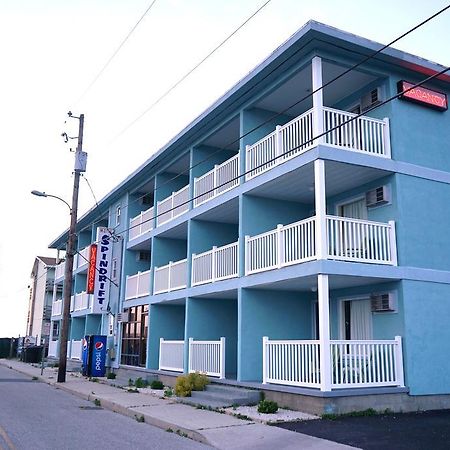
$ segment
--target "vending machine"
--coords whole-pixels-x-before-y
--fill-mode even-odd
[[[82,374],[85,376],[100,377],[104,377],[106,373],[106,368],[105,364],[106,360],[106,343],[107,337],[103,335],[88,335],[83,339],[82,346]]]

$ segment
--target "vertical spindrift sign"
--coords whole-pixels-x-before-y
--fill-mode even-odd
[[[111,257],[113,241],[109,230],[105,227],[99,227],[97,230],[97,258],[94,288],[94,310],[106,311],[109,295],[111,272]]]

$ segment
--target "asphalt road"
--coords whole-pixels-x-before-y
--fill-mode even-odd
[[[206,449],[210,448],[191,440],[121,415],[97,407],[91,402],[85,401],[65,392],[4,367],[0,365],[0,450],[35,450],[72,449],[81,450],[88,449],[99,450],[106,449],[110,450],[119,449],[183,450]]]
[[[334,420],[325,419],[283,424],[278,425],[282,428],[330,440],[367,450],[450,450],[450,410],[424,412],[397,414],[390,414],[362,417],[341,417]]]

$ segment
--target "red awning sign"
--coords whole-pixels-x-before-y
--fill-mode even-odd
[[[94,293],[96,273],[97,253],[97,244],[92,244],[90,247],[90,251],[89,264],[87,280],[87,286],[86,290],[88,294],[92,294]]]

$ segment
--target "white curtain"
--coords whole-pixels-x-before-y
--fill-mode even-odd
[[[350,308],[350,334],[352,340],[369,340],[373,339],[372,319],[371,304],[370,300],[360,300],[356,301],[351,301]]]
[[[358,219],[367,220],[368,215],[367,214],[367,210],[365,198],[357,201],[346,204],[341,207],[342,216],[344,217]]]

